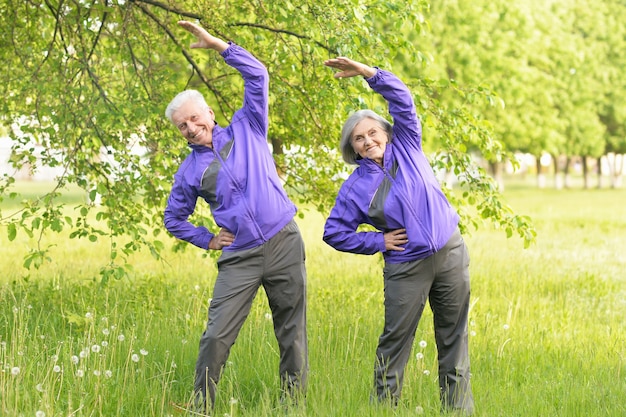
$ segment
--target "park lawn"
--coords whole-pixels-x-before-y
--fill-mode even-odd
[[[516,211],[532,216],[538,232],[537,243],[524,250],[522,241],[486,226],[466,237],[471,256],[472,300],[469,329],[476,416],[626,416],[626,273],[626,190],[539,190],[522,185],[508,188],[504,197]],[[5,230],[0,230],[1,263],[0,290],[0,416],[152,416],[189,415],[171,404],[185,404],[189,399],[198,340],[206,321],[206,308],[215,276],[214,260],[192,246],[182,253],[167,253],[161,263],[144,252],[131,258],[134,268],[129,278],[101,285],[98,271],[109,262],[106,240],[91,243],[67,239],[65,235],[46,235],[45,243],[54,243],[50,261],[38,270],[22,269],[23,257],[34,242],[21,235],[10,243]],[[439,416],[436,354],[430,309],[426,309],[416,335],[416,343],[406,373],[402,401],[396,409],[372,405],[369,401],[376,344],[383,325],[381,261],[380,256],[359,256],[335,252],[321,241],[323,216],[307,210],[299,221],[306,243],[308,276],[309,386],[306,402],[290,409],[288,416]],[[215,416],[272,416],[285,414],[278,400],[278,354],[267,303],[261,291],[231,353],[219,390]]]

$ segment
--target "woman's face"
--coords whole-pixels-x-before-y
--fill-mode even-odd
[[[358,123],[352,131],[351,140],[351,144],[355,152],[361,157],[370,159],[382,166],[383,162],[383,158],[388,138],[386,131],[382,128],[378,122],[370,118],[365,118]]]

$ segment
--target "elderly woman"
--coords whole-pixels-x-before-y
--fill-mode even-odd
[[[387,100],[393,124],[371,110],[360,110],[351,115],[344,124],[341,134],[340,148],[345,162],[358,166],[341,187],[324,229],[324,241],[339,251],[370,255],[382,252],[385,263],[383,272],[384,285],[385,324],[376,350],[375,382],[375,398],[396,404],[401,394],[404,372],[410,353],[419,321],[428,300],[434,315],[434,331],[438,351],[439,379],[442,407],[445,411],[456,410],[469,414],[473,412],[473,400],[470,385],[467,327],[470,293],[468,252],[458,228],[459,216],[444,195],[421,146],[421,126],[411,94],[406,85],[391,73],[344,57],[325,61],[326,66],[339,69],[334,78],[364,77],[370,87]],[[360,224],[373,225],[378,231],[356,231]]]

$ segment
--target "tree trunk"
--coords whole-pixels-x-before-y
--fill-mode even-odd
[[[546,184],[545,176],[541,162],[541,158],[540,156],[535,158],[536,163],[537,181],[537,186],[540,190],[541,189],[545,188],[545,182]]]
[[[503,174],[503,164],[499,162],[495,162],[489,161],[489,166],[493,177],[498,185],[499,191],[503,192],[505,187],[504,183]]]
[[[572,158],[566,156],[564,157],[563,176],[563,186],[566,190],[567,189],[571,188],[571,175],[570,170]]]
[[[589,178],[588,161],[588,157],[584,155],[581,159],[582,166],[583,184],[583,188],[585,189],[589,189]]]
[[[553,158],[554,176],[554,187],[557,189],[562,189],[563,187],[563,183],[562,179],[559,175],[560,170],[559,167],[559,157],[553,155],[552,158]]]

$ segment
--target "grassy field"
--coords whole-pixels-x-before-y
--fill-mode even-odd
[[[626,416],[626,190],[541,190],[514,184],[505,193],[506,200],[519,212],[532,216],[538,231],[537,243],[524,251],[521,240],[506,238],[503,232],[484,228],[466,237],[471,256],[472,292],[470,351],[476,416]],[[45,239],[56,244],[50,263],[33,272],[20,267],[30,242],[21,235],[11,243],[0,229],[0,416],[190,416],[172,405],[189,401],[198,341],[206,320],[206,308],[215,276],[214,261],[192,248],[182,253],[166,254],[166,262],[158,262],[145,253],[132,258],[136,270],[130,279],[100,285],[97,271],[108,262],[106,242],[85,243],[54,234]],[[300,224],[307,244],[310,374],[306,404],[288,411],[292,416],[439,416],[436,352],[430,310],[426,311],[418,329],[400,405],[394,409],[369,404],[369,394],[373,377],[374,351],[383,324],[381,258],[337,253],[321,241],[323,217],[308,211]],[[267,304],[262,290],[232,351],[219,388],[215,416],[269,416],[286,415],[278,401],[278,355]]]

